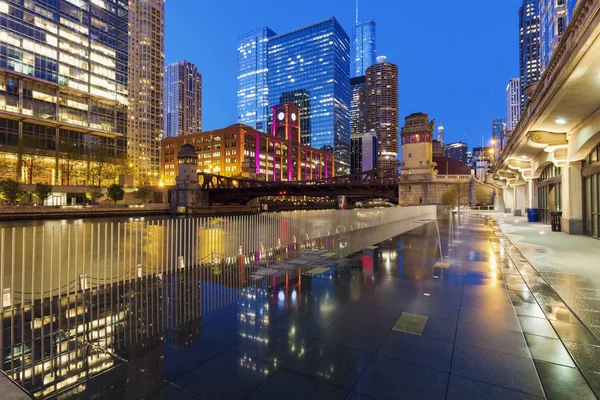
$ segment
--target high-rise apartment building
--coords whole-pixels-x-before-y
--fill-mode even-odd
[[[398,105],[398,69],[397,65],[387,62],[385,57],[378,57],[378,62],[367,69],[366,74],[365,92],[366,114],[367,130],[375,132],[378,138],[379,154],[379,165],[381,168],[398,163],[397,159],[399,148]]]
[[[541,26],[540,33],[540,42],[542,70],[547,66],[558,45],[558,44],[570,21],[573,10],[578,0],[540,0],[540,22]]]
[[[268,71],[268,49],[269,39],[277,34],[270,29],[265,27],[238,37],[237,51],[238,55],[238,71],[237,80],[238,84],[237,97],[237,104],[238,122],[251,127],[261,132],[267,132],[270,113],[269,107],[267,75]]]
[[[133,169],[135,184],[140,185],[150,184],[154,185],[159,183],[160,163],[160,142],[163,136],[164,50],[164,0],[130,0],[129,19],[129,106],[127,144],[128,158]],[[100,2],[93,0],[92,3],[106,3],[106,1]]]
[[[168,65],[165,69],[164,117],[164,133],[165,137],[182,135],[201,132],[202,130],[202,76],[198,71],[197,67],[188,61],[180,61]]]
[[[310,93],[311,101],[311,135],[310,146],[317,149],[335,152],[336,175],[344,175],[350,171],[350,55],[349,37],[335,18],[331,18],[287,33],[271,37],[268,43],[268,87],[269,105],[274,106],[278,104],[281,97],[285,92],[304,90]]]
[[[365,91],[365,76],[358,76],[360,77],[351,78],[350,82],[351,90],[351,104],[350,108],[351,118],[351,135],[359,135],[367,132],[366,125],[366,114]]]
[[[506,89],[507,101],[507,131],[513,131],[517,125],[520,119],[521,115],[521,89],[520,78],[514,78],[509,81]]]
[[[117,166],[125,164],[126,150],[128,87],[128,17],[131,13],[126,2],[114,0],[95,1],[91,0],[70,1],[66,0],[30,1],[0,1],[0,165],[0,180],[9,178],[28,183],[47,183],[56,185],[97,184],[114,180]],[[111,177],[104,173],[110,169]]]
[[[279,104],[290,104],[301,109],[300,116],[301,140],[303,145],[310,145],[311,129],[311,104],[310,93],[306,90],[300,89],[302,90],[295,90],[288,92],[284,92],[280,97]]]
[[[541,73],[540,28],[540,0],[523,0],[522,4],[519,10],[519,24],[520,28],[519,37],[519,49],[521,92],[521,111],[524,111],[527,100],[525,92],[528,86],[539,82]]]

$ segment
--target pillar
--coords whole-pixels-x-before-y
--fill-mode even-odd
[[[537,208],[537,204],[536,200],[534,196],[534,181],[530,179],[527,183],[527,208]]]
[[[583,196],[581,167],[581,161],[575,163],[571,163],[561,168],[562,184],[562,219],[561,223],[563,232],[570,234],[583,234]]]
[[[514,197],[513,201],[514,207],[514,216],[523,216],[527,206],[528,196],[527,190],[528,184],[522,184],[524,185],[515,186],[514,191]]]
[[[515,216],[519,216],[520,214],[520,210],[518,215],[517,213],[517,186],[513,186],[513,199],[512,210]]]

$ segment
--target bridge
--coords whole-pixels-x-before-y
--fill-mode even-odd
[[[198,173],[200,187],[203,192],[208,193],[208,204],[221,203],[225,204],[232,203],[245,204],[254,199],[262,197],[289,196],[325,197],[344,196],[355,199],[384,198],[394,202],[398,202],[398,193],[399,177],[398,166],[391,166],[361,173],[311,181],[295,181],[291,182],[285,181],[262,181],[227,177],[204,172]]]

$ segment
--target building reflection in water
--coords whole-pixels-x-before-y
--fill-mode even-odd
[[[2,314],[2,369],[16,381],[37,397],[45,398],[64,391],[123,363],[134,354],[147,351],[165,341],[177,346],[189,346],[200,333],[200,274],[196,267],[162,275],[148,276],[137,279],[95,288],[79,290],[72,294],[37,300],[31,306],[6,308]],[[83,390],[83,385],[76,390]]]

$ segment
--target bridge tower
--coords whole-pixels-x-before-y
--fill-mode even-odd
[[[273,114],[272,135],[284,141],[287,148],[287,153],[281,150],[281,154],[287,154],[286,165],[274,165],[273,169],[274,181],[281,180],[286,180],[290,181],[301,180],[302,167],[300,160],[302,160],[301,147],[301,109],[291,104],[281,104],[273,107]],[[274,160],[276,160],[276,154],[274,154]],[[297,157],[293,157],[296,152]],[[294,158],[296,158],[297,162],[294,162]]]
[[[187,213],[189,207],[199,205],[200,187],[198,179],[198,158],[195,147],[190,144],[184,144],[180,149],[177,156],[178,160],[178,172],[176,180],[176,185],[170,189],[171,207],[171,212],[183,213]]]
[[[401,175],[427,175],[431,176],[433,173],[433,151],[432,140],[434,133],[435,120],[429,121],[429,115],[421,113],[408,115],[405,119],[405,124],[401,131],[402,145],[402,166]]]

